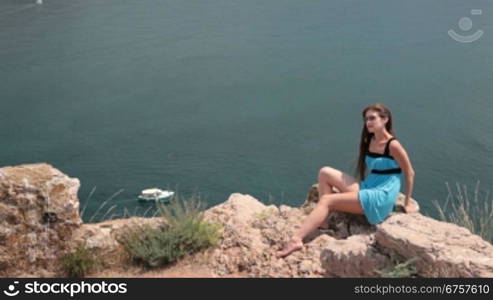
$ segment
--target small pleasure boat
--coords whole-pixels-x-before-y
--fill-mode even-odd
[[[174,194],[174,192],[169,190],[162,190],[158,188],[152,188],[148,189],[144,189],[138,197],[139,201],[152,201],[165,200],[169,200]]]

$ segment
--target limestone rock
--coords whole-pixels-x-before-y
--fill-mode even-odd
[[[349,237],[343,240],[335,240],[327,247],[322,251],[321,262],[328,275],[332,277],[377,277],[381,276],[375,271],[383,269],[391,262],[388,256],[380,253],[375,247],[375,239],[374,234],[357,234]]]
[[[309,277],[319,277],[323,275],[323,270],[319,262],[320,248],[311,245],[303,251],[308,255],[305,259],[303,253],[295,253],[289,258],[285,260],[276,258],[274,254],[278,246],[282,245],[282,241],[298,227],[304,215],[301,209],[284,206],[280,208],[273,206],[266,206],[252,196],[235,193],[230,195],[227,201],[206,211],[206,220],[224,224],[223,237],[219,250],[215,251],[210,257],[210,264],[219,276],[226,276],[236,273],[248,277],[294,277],[298,276]]]
[[[471,233],[468,229],[450,223],[437,221],[419,214],[396,214],[387,219],[384,223],[377,225],[376,238],[378,244],[388,253],[395,253],[407,259],[415,257],[419,258],[415,264],[421,274],[427,277],[493,277],[493,246],[478,236]]]
[[[69,177],[48,164],[40,164],[29,164],[12,167],[5,167],[0,169],[0,276],[13,276],[24,273],[37,274],[43,275],[56,273],[58,264],[54,263],[67,248],[67,243],[71,238],[72,232],[82,224],[79,214],[79,201],[77,195],[80,184],[78,179]]]

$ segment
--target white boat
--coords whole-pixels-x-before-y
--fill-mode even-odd
[[[144,189],[138,197],[139,200],[144,201],[152,201],[165,200],[171,198],[174,194],[174,192],[169,190],[162,190],[158,188],[151,188],[149,189]]]

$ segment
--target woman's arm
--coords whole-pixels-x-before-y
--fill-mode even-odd
[[[398,140],[394,140],[389,144],[389,149],[390,155],[394,157],[397,162],[405,175],[406,179],[406,186],[405,201],[404,206],[408,206],[411,195],[412,195],[415,173],[411,163],[408,155],[404,148]]]

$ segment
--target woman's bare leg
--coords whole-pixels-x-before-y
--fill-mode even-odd
[[[324,195],[333,193],[332,186],[329,182],[331,179],[331,177],[327,168],[323,168],[319,171],[318,178],[318,183],[319,199]]]
[[[333,194],[332,185],[328,184],[331,177],[329,172],[331,171],[331,170],[325,167],[320,170],[318,176],[318,185],[319,199],[321,199],[324,195]],[[324,220],[320,226],[320,228],[325,229],[329,228],[328,227],[328,215]]]
[[[350,175],[346,173],[331,167],[325,166],[320,169],[318,175],[318,182],[319,200],[325,195],[334,193],[333,186],[337,187],[340,192],[359,191],[359,182],[355,178]],[[328,229],[328,215],[319,227],[323,229]]]
[[[345,193],[334,193],[326,195],[320,198],[315,208],[307,217],[304,221],[300,229],[290,239],[284,249],[276,253],[276,257],[284,257],[297,250],[301,249],[303,246],[303,239],[309,234],[318,228],[323,222],[331,210],[348,212],[358,214],[364,214],[358,198],[358,192],[347,192]]]

